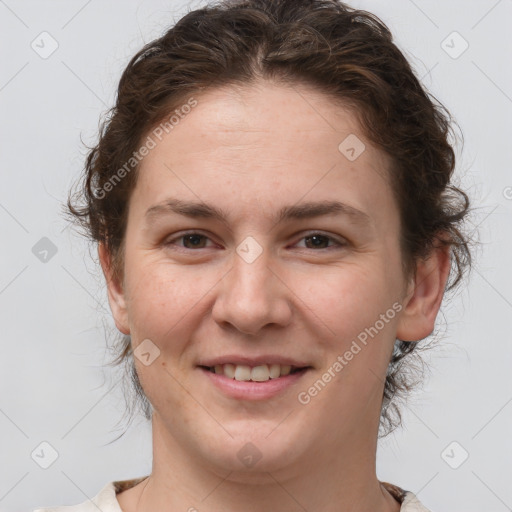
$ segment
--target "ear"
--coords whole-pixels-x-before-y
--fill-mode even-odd
[[[107,283],[108,299],[117,329],[124,334],[130,334],[126,304],[123,288],[121,283],[116,280],[114,276],[112,264],[111,255],[105,245],[101,241],[98,245],[98,254],[101,266]]]
[[[445,246],[435,246],[427,258],[418,262],[416,269],[416,275],[409,288],[407,296],[403,304],[404,308],[399,319],[396,338],[403,341],[418,341],[424,339],[433,332],[437,315],[443,298],[451,264],[451,251],[449,245]]]

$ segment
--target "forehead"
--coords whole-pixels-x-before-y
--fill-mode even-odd
[[[138,183],[132,198],[138,206],[148,208],[170,196],[199,200],[219,205],[232,204],[237,199],[253,214],[265,208],[281,209],[285,205],[303,200],[339,200],[377,217],[385,210],[396,214],[388,177],[389,158],[366,139],[354,114],[320,92],[303,85],[290,87],[264,82],[249,86],[230,86],[209,90],[193,97],[197,104],[175,124],[169,133],[164,133],[141,163]]]

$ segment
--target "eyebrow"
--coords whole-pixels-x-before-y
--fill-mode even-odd
[[[342,215],[348,217],[353,223],[368,226],[373,223],[371,217],[364,212],[344,203],[337,201],[323,201],[319,202],[309,202],[286,206],[280,209],[277,215],[274,219],[276,224],[287,220],[296,219],[304,219],[330,215]],[[169,198],[163,202],[153,206],[148,209],[145,214],[146,221],[150,221],[157,217],[173,213],[192,218],[207,218],[225,222],[228,216],[227,212],[220,208],[208,204],[204,202],[185,201],[174,198]]]

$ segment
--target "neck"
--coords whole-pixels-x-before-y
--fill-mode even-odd
[[[311,453],[306,453],[291,465],[273,466],[271,471],[263,464],[259,470],[254,469],[243,471],[238,469],[220,468],[193,454],[177,440],[172,438],[156,413],[152,421],[153,437],[153,466],[151,476],[132,490],[131,501],[135,506],[123,506],[124,512],[144,512],[152,510],[175,510],[207,512],[221,510],[228,512],[243,510],[247,512],[259,512],[263,510],[286,510],[292,512],[398,512],[400,507],[393,497],[382,487],[376,476],[375,464],[376,448],[376,437],[372,431],[367,438],[356,432],[344,438],[343,443],[326,440],[326,446]]]

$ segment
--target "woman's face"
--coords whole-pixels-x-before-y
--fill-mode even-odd
[[[126,234],[123,288],[109,284],[109,297],[118,329],[131,335],[141,384],[153,406],[159,442],[192,455],[206,464],[231,470],[255,467],[268,471],[312,463],[342,448],[347,458],[359,456],[376,436],[385,375],[392,348],[403,321],[403,301],[410,289],[404,279],[399,244],[399,215],[388,177],[389,158],[370,144],[349,112],[333,105],[327,97],[306,87],[287,88],[264,82],[250,88],[225,87],[193,97],[198,103],[167,133],[161,130],[149,134],[156,144],[141,162],[139,179],[131,197]]]

